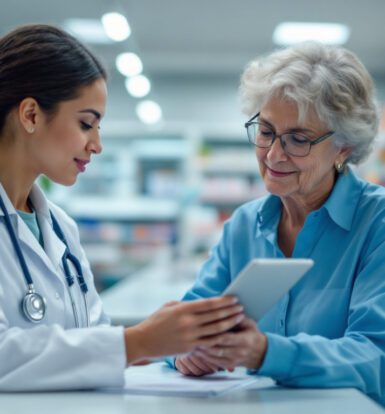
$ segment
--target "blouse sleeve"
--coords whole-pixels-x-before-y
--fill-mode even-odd
[[[385,242],[381,242],[375,247],[358,266],[358,273],[352,290],[346,331],[343,337],[335,339],[330,339],[320,336],[302,333],[289,337],[285,337],[272,333],[267,333],[268,343],[268,349],[262,366],[258,374],[272,377],[283,385],[299,387],[353,387],[359,389],[378,400],[383,399],[383,386],[385,378],[385,264],[384,260]]]

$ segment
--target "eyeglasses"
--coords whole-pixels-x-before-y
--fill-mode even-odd
[[[325,140],[334,134],[334,131],[331,131],[314,140],[309,139],[307,136],[297,132],[287,132],[279,135],[273,130],[271,126],[257,120],[255,120],[259,117],[260,113],[257,114],[244,124],[246,128],[249,142],[259,148],[270,148],[273,144],[276,138],[279,138],[283,150],[286,154],[297,157],[305,157],[310,153],[311,147]]]

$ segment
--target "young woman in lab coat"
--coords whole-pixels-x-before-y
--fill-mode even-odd
[[[104,113],[107,93],[105,71],[88,50],[70,35],[54,27],[43,25],[32,25],[19,28],[0,39],[0,306],[0,391],[29,390],[74,389],[108,386],[122,386],[124,382],[124,369],[129,365],[155,357],[188,352],[201,345],[215,346],[222,334],[240,322],[243,317],[240,306],[231,298],[218,298],[186,303],[169,303],[139,325],[128,328],[110,326],[95,288],[89,264],[81,247],[76,225],[60,208],[47,200],[35,181],[40,174],[44,174],[56,183],[72,186],[94,156],[101,152],[99,125]]]

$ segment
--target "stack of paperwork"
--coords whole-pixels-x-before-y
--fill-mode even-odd
[[[224,371],[201,377],[187,377],[162,363],[155,363],[147,366],[133,367],[128,368],[125,373],[125,392],[131,394],[152,395],[202,397],[218,396],[241,388],[262,388],[274,386],[274,381],[269,378],[248,375],[245,369],[238,368],[232,373]]]

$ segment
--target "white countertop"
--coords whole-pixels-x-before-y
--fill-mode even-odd
[[[24,414],[28,413],[51,414],[121,414],[125,413],[166,414],[202,414],[206,413],[215,414],[310,414],[381,414],[385,412],[380,406],[359,392],[353,389],[291,389],[275,387],[265,389],[236,391],[222,396],[207,398],[147,396],[128,395],[123,392],[107,393],[101,391],[89,392],[68,392],[0,394],[0,409],[1,413]]]

